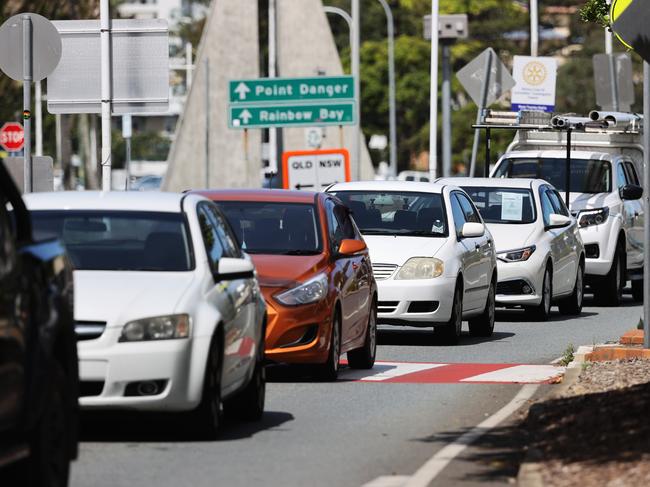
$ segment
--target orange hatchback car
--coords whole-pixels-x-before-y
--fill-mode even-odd
[[[220,190],[199,192],[216,202],[228,219],[244,250],[251,255],[256,267],[260,286],[267,304],[266,357],[273,362],[286,363],[317,364],[319,376],[332,381],[338,374],[340,356],[346,352],[350,368],[373,368],[376,351],[376,316],[377,290],[366,245],[351,217],[348,209],[333,195],[300,191],[270,190]]]

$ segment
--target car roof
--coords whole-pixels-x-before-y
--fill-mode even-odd
[[[95,191],[64,191],[60,192],[31,193],[23,196],[29,210],[104,210],[127,211],[148,211],[177,213],[181,212],[181,202],[186,195],[178,193],[151,191],[153,192],[123,191],[113,191],[109,192]]]
[[[493,187],[529,189],[544,184],[549,184],[544,179],[526,178],[488,178],[454,177],[447,178],[441,178],[435,181],[441,184],[448,184],[463,187]]]
[[[328,192],[339,191],[394,191],[413,192],[436,193],[441,194],[445,184],[440,184],[428,182],[405,181],[397,180],[386,180],[384,181],[358,181],[352,182],[336,183],[327,189]]]
[[[230,190],[200,190],[192,191],[192,193],[201,195],[214,201],[239,201],[262,202],[306,203],[313,204],[318,193],[310,191],[303,191],[276,189],[234,189]]]

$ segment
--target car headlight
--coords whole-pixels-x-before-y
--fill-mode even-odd
[[[402,267],[395,277],[396,280],[427,279],[439,277],[444,271],[444,263],[440,259],[427,257],[412,257]]]
[[[520,262],[528,260],[533,253],[536,249],[535,245],[528,247],[497,253],[497,258],[502,261],[507,262]]]
[[[328,277],[324,274],[320,274],[315,277],[293,288],[276,295],[274,298],[282,304],[289,306],[294,306],[312,303],[319,301],[325,297],[327,293],[328,283]]]
[[[579,212],[578,219],[578,223],[579,227],[585,227],[602,224],[606,221],[609,215],[609,208],[605,207],[597,209],[590,210],[586,210]]]
[[[161,340],[183,338],[189,337],[190,331],[190,317],[186,314],[173,315],[147,318],[132,321],[124,325],[119,341],[121,342],[142,341]]]

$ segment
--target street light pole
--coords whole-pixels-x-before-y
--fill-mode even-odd
[[[391,9],[386,0],[379,0],[385,12],[387,19],[388,50],[389,88],[389,138],[390,144],[389,161],[390,173],[394,178],[397,174],[397,145],[396,122],[396,97],[395,74],[394,45],[394,21]]]
[[[354,166],[354,176],[356,180],[361,180],[361,165],[360,156],[361,152],[360,148],[361,130],[360,95],[360,9],[359,0],[351,0],[352,24],[352,29],[351,42],[352,46],[351,53],[351,60],[352,74],[354,78],[354,91],[355,101],[356,121],[352,144],[352,158]]]
[[[101,59],[101,92],[102,146],[101,150],[102,154],[102,191],[111,191],[111,168],[112,164],[111,155],[111,85],[110,38],[110,19],[109,0],[100,0],[100,43],[101,51],[100,55]]]
[[[529,6],[530,22],[530,48],[531,56],[536,57],[538,56],[539,36],[539,19],[538,0],[530,0]]]
[[[439,21],[439,0],[432,0],[431,15],[431,45],[430,78],[430,122],[429,145],[429,175],[431,182],[437,178],[437,100],[438,86],[438,41],[439,35],[438,31]]]
[[[277,76],[276,67],[276,60],[277,56],[276,41],[277,37],[276,30],[276,0],[269,0],[268,13],[268,72],[269,78],[274,78]],[[269,129],[269,171],[274,174],[278,173],[277,135],[277,130],[274,126]]]

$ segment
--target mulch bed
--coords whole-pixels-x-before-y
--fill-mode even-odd
[[[539,462],[544,486],[572,486],[606,486],[611,487],[650,486],[650,360],[631,359],[617,361],[588,363],[577,381],[560,397],[535,404],[530,408],[525,424],[529,437],[528,462]]]

